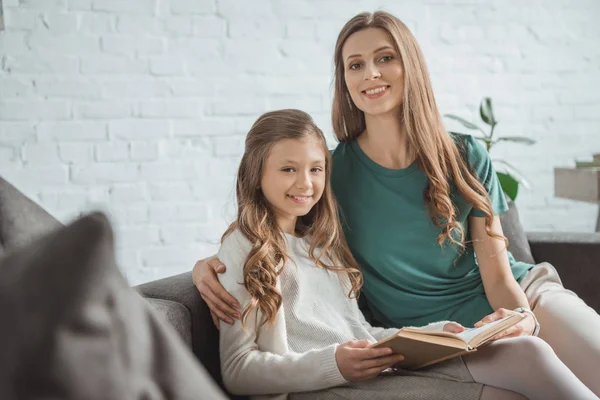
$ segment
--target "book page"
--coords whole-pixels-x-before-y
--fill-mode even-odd
[[[495,326],[501,323],[507,319],[511,317],[511,315],[508,316],[487,324],[481,327],[477,328],[467,329],[461,333],[455,334],[462,339],[468,344],[474,337],[483,332],[491,329]]]

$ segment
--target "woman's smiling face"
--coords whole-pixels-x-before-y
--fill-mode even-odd
[[[379,115],[391,112],[398,113],[402,104],[404,93],[404,71],[401,60],[391,36],[384,30],[379,28],[368,28],[351,34],[344,44],[342,50],[342,54],[344,65],[344,78],[351,97],[357,108],[367,114],[374,115]]]

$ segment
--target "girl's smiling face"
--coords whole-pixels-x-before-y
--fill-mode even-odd
[[[344,64],[344,79],[351,97],[357,108],[367,114],[374,115],[379,115],[391,112],[399,113],[402,104],[404,93],[404,71],[401,60],[391,37],[385,30],[378,28],[368,28],[351,34],[344,44],[342,50],[342,56]]]
[[[283,232],[294,234],[297,217],[306,215],[320,199],[324,191],[326,178],[326,158],[321,140],[312,135],[302,139],[283,139],[273,145],[267,158],[264,163],[262,172],[261,187],[264,196],[274,209],[278,224]]]

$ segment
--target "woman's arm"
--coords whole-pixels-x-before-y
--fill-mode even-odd
[[[470,232],[486,295],[493,309],[497,311],[499,317],[505,312],[498,310],[503,309],[513,310],[518,307],[530,308],[527,297],[514,277],[508,259],[506,246],[503,240],[488,236],[485,227],[485,218],[469,216]],[[521,334],[531,334],[535,328],[535,321],[529,317],[517,325],[524,330]],[[499,216],[494,215],[491,229],[493,233],[503,235]],[[495,319],[488,318],[482,322],[490,322]]]

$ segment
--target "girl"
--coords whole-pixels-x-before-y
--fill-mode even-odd
[[[424,398],[446,398],[479,399],[483,383],[520,392],[532,399],[570,398],[597,399],[560,361],[542,340],[532,337],[509,339],[484,347],[478,355],[455,359],[415,372],[397,370],[394,376],[376,376],[402,359],[402,355],[392,355],[390,349],[369,349],[368,344],[394,333],[397,329],[372,328],[365,320],[355,301],[362,284],[362,275],[345,242],[330,185],[331,160],[323,134],[306,113],[296,110],[282,110],[265,114],[258,119],[249,132],[239,169],[236,189],[238,208],[237,219],[224,234],[218,256],[228,267],[221,279],[222,284],[242,304],[241,320],[220,327],[220,356],[224,385],[231,393],[254,396],[293,393],[292,398],[318,399],[333,396],[337,398],[414,398],[415,394]],[[444,321],[428,325],[427,329],[464,330],[460,324]],[[483,398],[511,393],[488,388]],[[527,373],[533,365],[536,373]],[[370,382],[349,384],[365,380]]]
[[[387,326],[421,325],[438,320],[454,320],[466,326],[485,324],[501,317],[504,309],[532,310],[541,326],[539,334],[554,350],[560,358],[596,395],[600,396],[600,381],[596,373],[600,360],[600,316],[572,292],[565,290],[555,269],[546,262],[535,266],[518,262],[507,252],[498,215],[508,208],[487,151],[468,136],[451,136],[445,131],[436,104],[424,59],[416,39],[401,21],[386,12],[360,14],[348,21],[339,34],[335,51],[335,89],[333,107],[333,128],[340,142],[333,154],[332,187],[344,216],[344,232],[353,255],[360,265],[365,284],[363,290],[369,307],[378,321]],[[193,276],[202,296],[220,319],[236,318],[236,311],[228,305],[237,302],[223,290],[215,275],[229,266],[216,259],[197,263]],[[510,336],[531,335],[539,330],[535,318],[527,318],[510,332]]]

